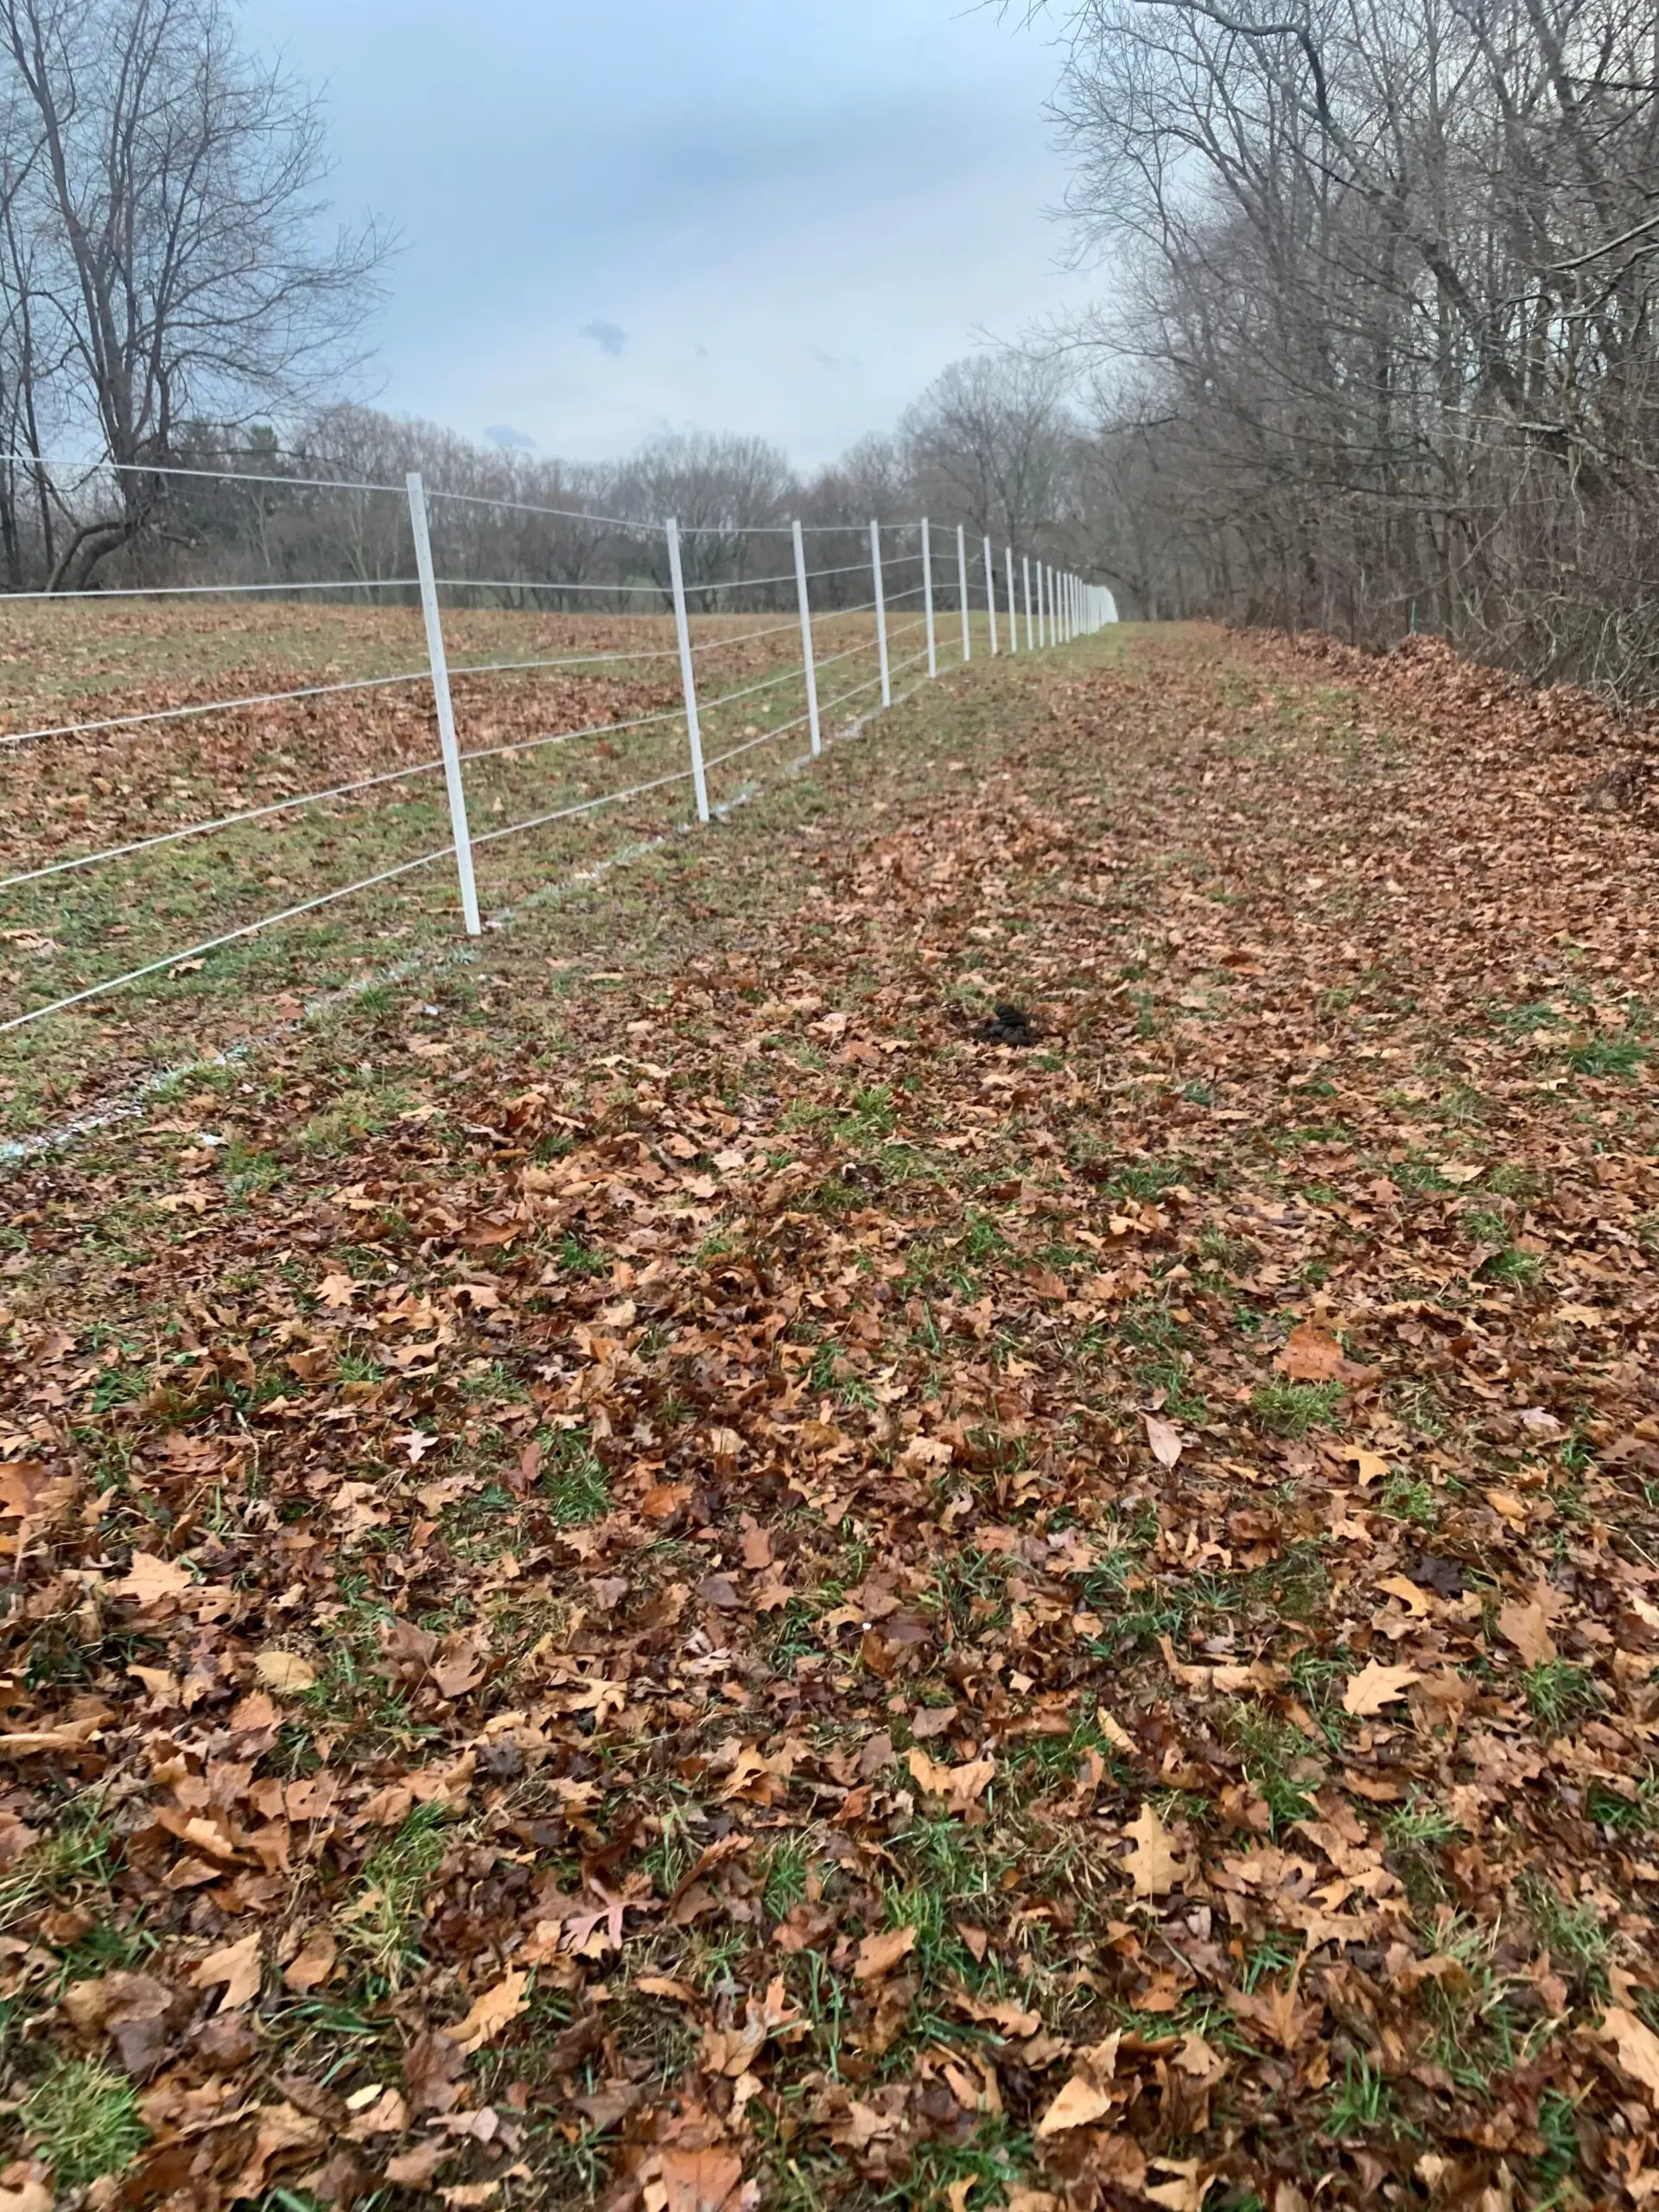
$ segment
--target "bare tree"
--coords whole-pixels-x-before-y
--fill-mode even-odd
[[[3,230],[3,306],[13,327],[29,330],[30,393],[49,387],[56,422],[92,429],[111,468],[107,504],[68,518],[62,544],[53,548],[50,583],[85,585],[111,554],[166,524],[164,480],[144,472],[170,456],[185,421],[204,414],[231,423],[302,399],[341,375],[372,301],[386,242],[372,226],[321,238],[318,192],[327,170],[321,107],[302,86],[238,51],[225,0],[0,0],[0,64],[12,137],[26,137],[28,161],[13,162]]]
[[[948,366],[906,414],[899,432],[910,478],[928,511],[945,523],[963,523],[976,534],[1030,544],[1038,531],[1062,520],[1070,489],[1072,446],[1077,427],[1071,408],[1071,373],[1060,359],[1009,351],[968,358]]]
[[[1090,237],[1112,249],[1119,280],[1114,310],[1075,335],[1115,365],[1098,448],[1107,475],[1141,507],[1149,597],[1256,620],[1319,623],[1376,642],[1426,626],[1539,677],[1588,677],[1629,697],[1659,696],[1659,588],[1652,551],[1659,514],[1659,218],[1652,211],[1659,129],[1652,0],[1085,0],[1065,9],[1071,42],[1059,109],[1077,163],[1073,210]]]

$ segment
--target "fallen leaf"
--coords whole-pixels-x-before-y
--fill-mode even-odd
[[[1357,1480],[1363,1488],[1386,1477],[1389,1471],[1389,1463],[1386,1458],[1361,1447],[1351,1446],[1344,1449],[1340,1456],[1355,1465]]]
[[[693,2150],[669,2149],[662,2153],[660,2181],[666,2196],[661,2212],[727,2212],[741,2185],[742,2163],[738,2153],[716,2148]]]
[[[1608,2009],[1598,2033],[1613,2044],[1621,2068],[1646,2089],[1650,2101],[1659,2109],[1659,2036],[1639,2018],[1621,2007],[1614,2006]]]
[[[634,1985],[641,1993],[690,2005],[696,2005],[701,2002],[698,1993],[691,1986],[673,1977],[658,1974],[641,1974]]]
[[[1186,2033],[1173,2063],[1201,2084],[1208,2084],[1218,2080],[1226,2070],[1227,2061],[1223,2054],[1212,2046],[1195,2030]]]
[[[1037,2121],[1035,2134],[1040,2139],[1095,2123],[1109,2112],[1114,2101],[1111,2094],[1100,2088],[1080,2074],[1072,2075]]]
[[[1294,1327],[1273,1363],[1278,1370],[1292,1380],[1314,1382],[1338,1379],[1348,1363],[1338,1343],[1314,1323],[1303,1323]]]
[[[529,2008],[528,1974],[511,1968],[501,1981],[480,1995],[465,2018],[447,2031],[459,2050],[468,2056],[495,2038],[515,2018]]]
[[[286,1986],[302,1994],[327,1982],[338,1958],[338,1942],[333,1932],[325,1927],[314,1929],[285,1969],[283,1978]]]
[[[859,1980],[874,1980],[885,1975],[914,1948],[918,1930],[913,1925],[866,1936],[860,1944],[854,1968],[855,1978]]]
[[[1515,1648],[1526,1666],[1536,1665],[1556,1656],[1557,1648],[1552,1633],[1550,1612],[1545,1604],[1536,1598],[1524,1605],[1511,1600],[1500,1608],[1497,1621],[1500,1635]]]
[[[1040,2016],[1010,1999],[984,1999],[965,1990],[957,1990],[951,1999],[953,2005],[970,2019],[1001,2027],[1006,2033],[1023,2038],[1033,2036],[1041,2026]]]
[[[396,2186],[422,2190],[429,2186],[439,2168],[448,2160],[458,2154],[461,2145],[440,2136],[389,2160],[385,2170],[385,2178]]]
[[[278,1695],[296,1695],[315,1686],[318,1680],[317,1669],[302,1656],[271,1647],[255,1655],[255,1672],[261,1683]]]
[[[1173,1426],[1148,1414],[1144,1419],[1148,1445],[1155,1459],[1167,1470],[1173,1470],[1180,1458],[1184,1448],[1183,1441],[1178,1432]]]
[[[1173,2177],[1170,2181],[1157,2183],[1143,2182],[1141,2193],[1147,2201],[1164,2209],[1164,2212],[1200,2212],[1215,2176],[1205,2177],[1199,2160],[1174,2160],[1166,2158],[1152,2159],[1149,2165]]]
[[[226,2012],[244,2007],[258,1993],[261,1984],[261,1936],[257,1929],[238,1942],[210,1954],[199,1963],[190,1976],[194,1986],[204,1988],[222,1983],[225,1986],[219,2009]]]
[[[1404,1696],[1408,1688],[1421,1678],[1418,1671],[1408,1666],[1386,1666],[1371,1660],[1359,1675],[1348,1678],[1342,1701],[1344,1711],[1357,1717],[1372,1716]]]
[[[655,1484],[644,1494],[639,1509],[648,1518],[662,1520],[670,1518],[691,1497],[693,1486],[688,1483]]]
[[[1121,1863],[1132,1877],[1135,1896],[1150,1897],[1166,1895],[1184,1878],[1185,1866],[1174,1848],[1173,1839],[1153,1805],[1147,1801],[1135,1821],[1128,1824],[1123,1833],[1135,1840],[1135,1847]]]
[[[751,1571],[763,1570],[773,1564],[771,1534],[751,1521],[742,1534],[741,1548],[743,1567]]]
[[[0,2212],[54,2212],[55,2199],[53,2191],[38,2181],[25,2178],[16,2189],[0,2188]]]
[[[913,1747],[906,1756],[910,1775],[926,1793],[944,1797],[955,1811],[963,1811],[981,1796],[995,1775],[995,1761],[988,1757],[954,1766],[936,1760],[918,1748]]]
[[[128,1575],[113,1586],[117,1594],[134,1598],[141,1605],[149,1606],[178,1596],[191,1586],[194,1580],[187,1567],[142,1550],[132,1553]]]

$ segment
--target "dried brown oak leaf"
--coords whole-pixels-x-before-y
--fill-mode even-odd
[[[241,1939],[211,1954],[200,1961],[190,1977],[194,1985],[200,1989],[221,1984],[225,1985],[219,2009],[228,2012],[239,2009],[257,1997],[261,1986],[260,1934],[257,1929]]]
[[[871,1981],[886,1974],[913,1949],[917,1938],[917,1928],[911,1926],[868,1936],[861,1942],[854,1967],[855,1979]]]
[[[1121,1863],[1132,1877],[1135,1896],[1150,1897],[1165,1895],[1185,1877],[1185,1863],[1175,1849],[1173,1838],[1150,1802],[1146,1802],[1137,1818],[1125,1827],[1124,1834],[1135,1840],[1135,1847]]]
[[[1407,1666],[1385,1666],[1371,1660],[1359,1674],[1348,1679],[1343,1698],[1343,1710],[1356,1717],[1370,1717],[1404,1696],[1408,1688],[1421,1678],[1417,1670]]]
[[[1620,2067],[1647,2090],[1650,2102],[1659,2108],[1659,2036],[1637,2016],[1624,2008],[1616,2006],[1609,2008],[1598,2033],[1613,2045]]]

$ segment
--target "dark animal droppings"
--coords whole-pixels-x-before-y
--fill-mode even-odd
[[[1027,1012],[1011,1002],[999,1001],[995,1006],[991,1018],[979,1025],[974,1034],[982,1041],[1018,1047],[1031,1047],[1039,1041],[1039,1034]]]

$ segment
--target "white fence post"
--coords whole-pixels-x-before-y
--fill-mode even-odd
[[[1027,647],[1028,652],[1035,649],[1035,634],[1033,603],[1031,564],[1030,556],[1022,556],[1023,575],[1023,588]]]
[[[464,788],[438,601],[423,480],[419,474],[410,472],[405,479],[421,594],[465,927],[471,937],[481,934]]]
[[[1012,547],[1005,548],[1005,569],[1007,587],[1007,609],[1011,652],[1017,654],[1019,651],[1018,620],[1015,588],[1014,563]]]
[[[925,517],[920,524],[928,673],[930,680],[936,678],[938,673],[937,651],[935,613],[930,524]]]
[[[804,659],[804,667],[811,756],[817,758],[821,753],[820,716],[816,682],[815,658],[802,524],[797,518],[792,524],[792,532]]]
[[[870,524],[870,538],[880,682],[881,702],[884,709],[891,705],[891,689],[883,574],[879,521],[873,518]]]
[[[990,652],[994,658],[999,654],[999,645],[995,566],[990,540],[988,535],[983,541],[983,556],[985,567]]]
[[[958,524],[957,535],[959,601],[961,619],[962,655],[964,664],[971,659],[971,632],[968,591],[968,575],[965,543],[965,526]]]
[[[670,518],[665,527],[693,780],[698,820],[708,824],[710,814],[702,744],[693,657],[690,636],[677,518]]]

